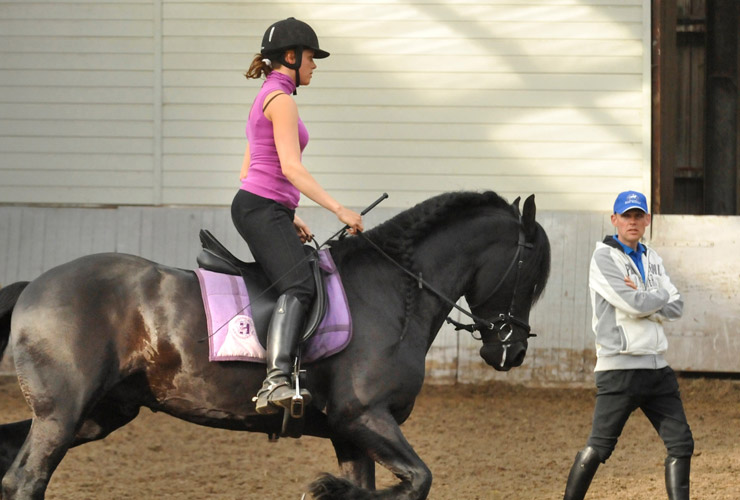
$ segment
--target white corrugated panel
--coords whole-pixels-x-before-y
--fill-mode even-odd
[[[245,143],[244,120],[260,83],[242,77],[268,24],[291,15],[309,22],[318,32],[322,46],[333,56],[320,62],[310,87],[300,89],[296,99],[312,138],[303,158],[310,170],[343,204],[365,206],[385,190],[391,195],[387,206],[406,207],[444,190],[491,188],[510,198],[535,191],[541,209],[607,210],[616,190],[634,188],[649,192],[649,2],[645,0],[530,0],[526,3],[500,0],[348,1],[321,2],[180,0],[78,2],[1,2],[0,101],[0,201],[27,202],[170,204],[228,204],[233,196]],[[92,172],[108,173],[107,183]]]

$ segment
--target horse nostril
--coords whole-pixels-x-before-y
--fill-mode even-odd
[[[521,348],[511,357],[510,361],[510,365],[513,367],[517,367],[521,366],[524,361],[526,354],[526,348]]]

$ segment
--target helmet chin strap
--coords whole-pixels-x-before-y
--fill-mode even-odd
[[[285,55],[283,54],[280,59],[280,63],[289,68],[295,70],[295,78],[296,88],[293,92],[293,96],[297,94],[297,89],[300,85],[300,75],[299,71],[301,64],[302,60],[303,46],[299,46],[294,48],[295,58],[296,63],[288,63],[285,58]]]

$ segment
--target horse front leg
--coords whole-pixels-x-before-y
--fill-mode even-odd
[[[331,440],[335,450],[339,466],[343,477],[358,487],[370,490],[375,490],[375,461],[369,456],[365,450],[359,448],[347,440],[337,436],[333,436]]]
[[[393,499],[398,500],[423,500],[427,498],[432,482],[432,473],[419,457],[405,438],[395,420],[387,410],[376,410],[363,413],[348,421],[344,417],[330,418],[336,430],[343,438],[352,443],[357,451],[362,451],[376,462],[386,468],[400,479],[400,483],[388,489],[376,491],[370,491],[356,485],[345,479],[338,478],[329,474],[324,475],[312,483],[310,490],[315,499],[327,500]]]

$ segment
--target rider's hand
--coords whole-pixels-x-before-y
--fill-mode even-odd
[[[297,234],[300,239],[302,243],[310,242],[314,238],[309,228],[305,222],[296,215],[295,214],[293,223],[296,230]]]
[[[335,213],[340,221],[350,227],[348,231],[351,234],[355,234],[359,231],[361,233],[364,229],[362,218],[360,214],[350,209],[344,208],[346,207],[342,207]]]

